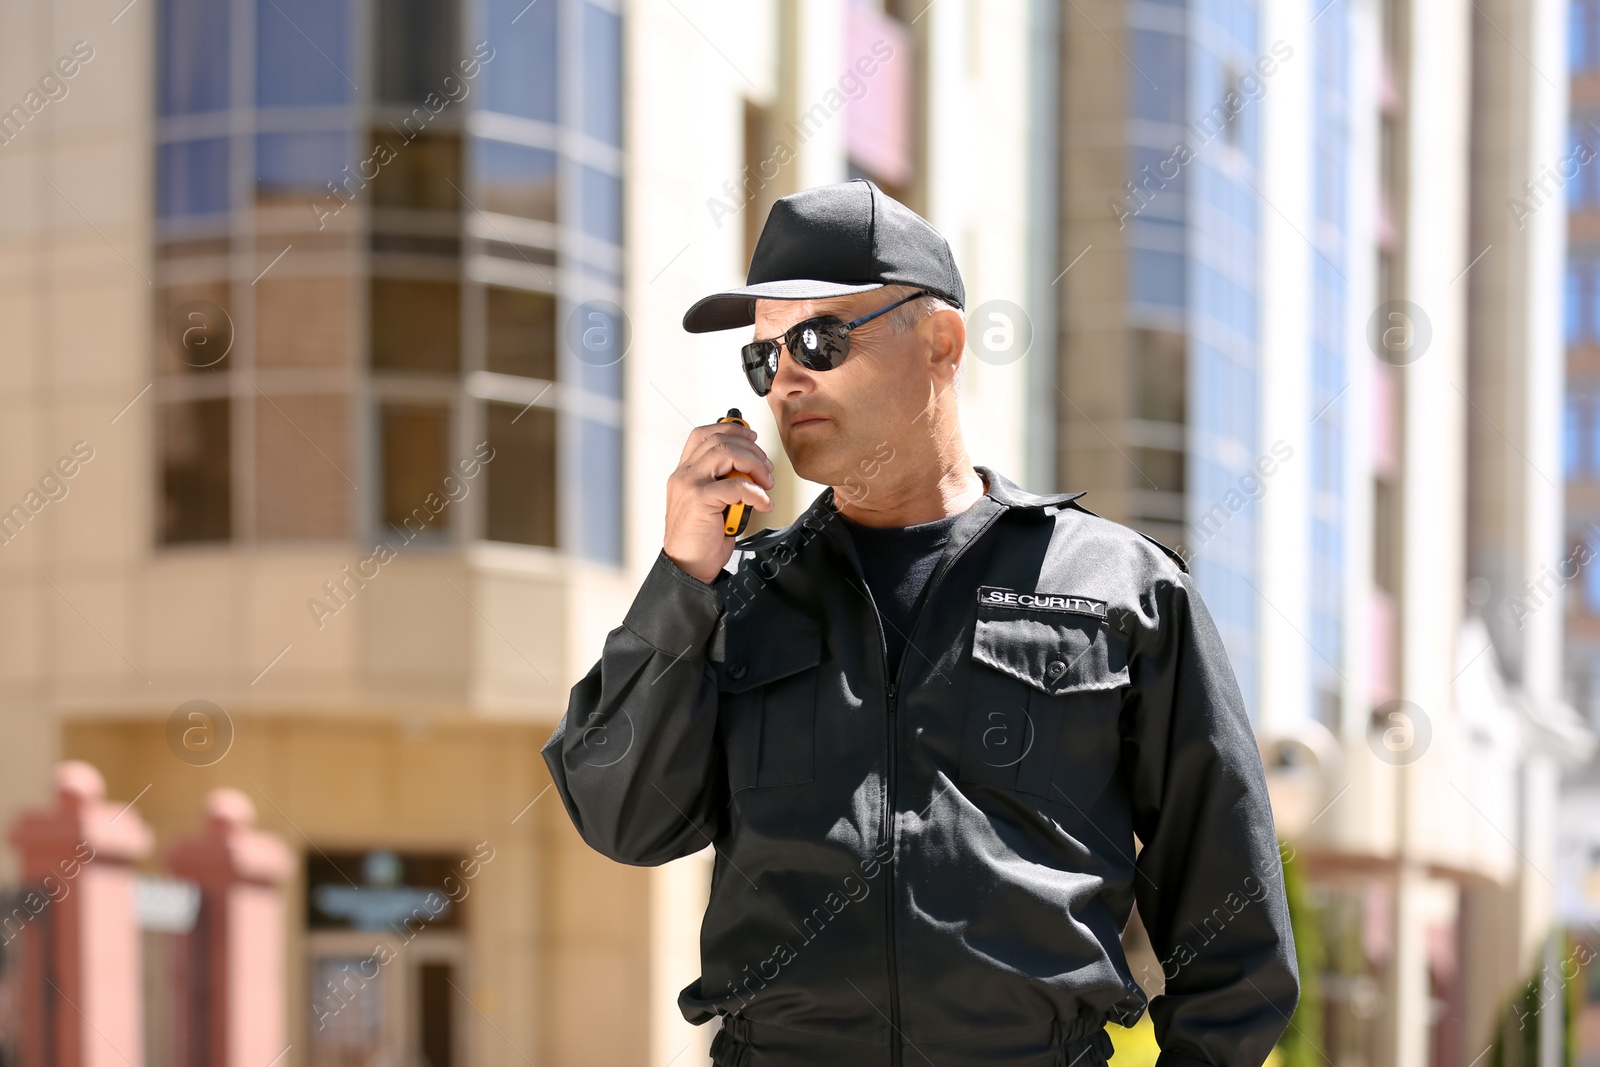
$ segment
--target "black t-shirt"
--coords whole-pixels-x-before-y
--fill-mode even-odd
[[[882,618],[888,654],[888,676],[891,681],[897,676],[911,626],[924,589],[939,560],[952,528],[960,517],[959,513],[930,522],[903,527],[870,527],[852,521],[839,514],[839,518],[852,536],[868,586]]]

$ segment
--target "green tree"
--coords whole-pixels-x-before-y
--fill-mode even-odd
[[[1489,1067],[1534,1067],[1539,1061],[1540,1012],[1546,1005],[1542,1000],[1541,975],[1544,965],[1542,955],[1526,981],[1502,1009]],[[1564,961],[1561,970],[1574,970],[1574,977],[1560,976],[1561,988],[1558,994],[1564,1006],[1564,1021],[1560,1062],[1568,1067],[1577,1067],[1577,1016],[1581,1012],[1583,995],[1580,981],[1575,981],[1577,970]],[[1578,950],[1577,944],[1569,934],[1552,932],[1550,937],[1559,937],[1563,948],[1563,961],[1574,960]]]
[[[1285,843],[1280,841],[1280,853],[1291,857],[1283,866],[1284,881],[1298,966],[1300,997],[1289,1023],[1276,1048],[1282,1067],[1322,1067],[1326,1062],[1322,1052],[1323,1036],[1323,1009],[1319,978],[1326,966],[1327,954],[1322,939],[1320,910],[1311,899],[1309,887],[1300,867],[1293,862],[1294,851]]]

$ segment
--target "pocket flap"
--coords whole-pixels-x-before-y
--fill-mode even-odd
[[[728,631],[725,660],[711,663],[716,669],[718,689],[723,692],[742,693],[818,665],[821,659],[822,633],[817,623],[785,620],[780,623],[764,622],[757,628],[744,626]]]
[[[976,618],[972,657],[977,661],[1020,680],[1046,694],[1119,688],[1130,684],[1125,639],[1108,631],[1102,621],[1086,616],[1064,616],[1047,620],[1032,617]]]

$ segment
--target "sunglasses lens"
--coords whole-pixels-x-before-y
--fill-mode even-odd
[[[813,371],[833,370],[843,363],[849,351],[849,330],[841,320],[828,316],[809,320],[796,325],[785,336],[784,341],[797,363]],[[743,366],[749,383],[758,396],[765,396],[769,393],[777,374],[782,345],[776,339],[750,342],[742,347]]]
[[[742,347],[743,366],[749,383],[758,396],[766,396],[769,392],[777,372],[780,348],[776,341],[756,341]]]
[[[829,317],[808,320],[795,326],[786,336],[791,352],[800,364],[815,372],[836,369],[845,359],[849,350],[849,333],[839,319]]]

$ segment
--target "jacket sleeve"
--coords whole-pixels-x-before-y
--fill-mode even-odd
[[[1135,891],[1139,912],[1166,976],[1165,991],[1149,1005],[1160,1052],[1158,1067],[1260,1067],[1284,1030],[1299,998],[1299,982],[1280,857],[1262,764],[1243,700],[1218,631],[1187,571],[1154,587],[1159,626],[1152,645],[1131,660],[1136,695],[1128,739],[1135,828],[1143,848],[1136,859]]]
[[[718,586],[725,580],[726,570],[709,586],[683,570],[661,551],[619,627],[608,633],[599,662],[571,690],[567,710],[541,752],[572,823],[587,844],[613,860],[652,867],[701,850],[715,833],[725,761],[720,758],[716,728],[719,695],[706,652],[723,608]]]

